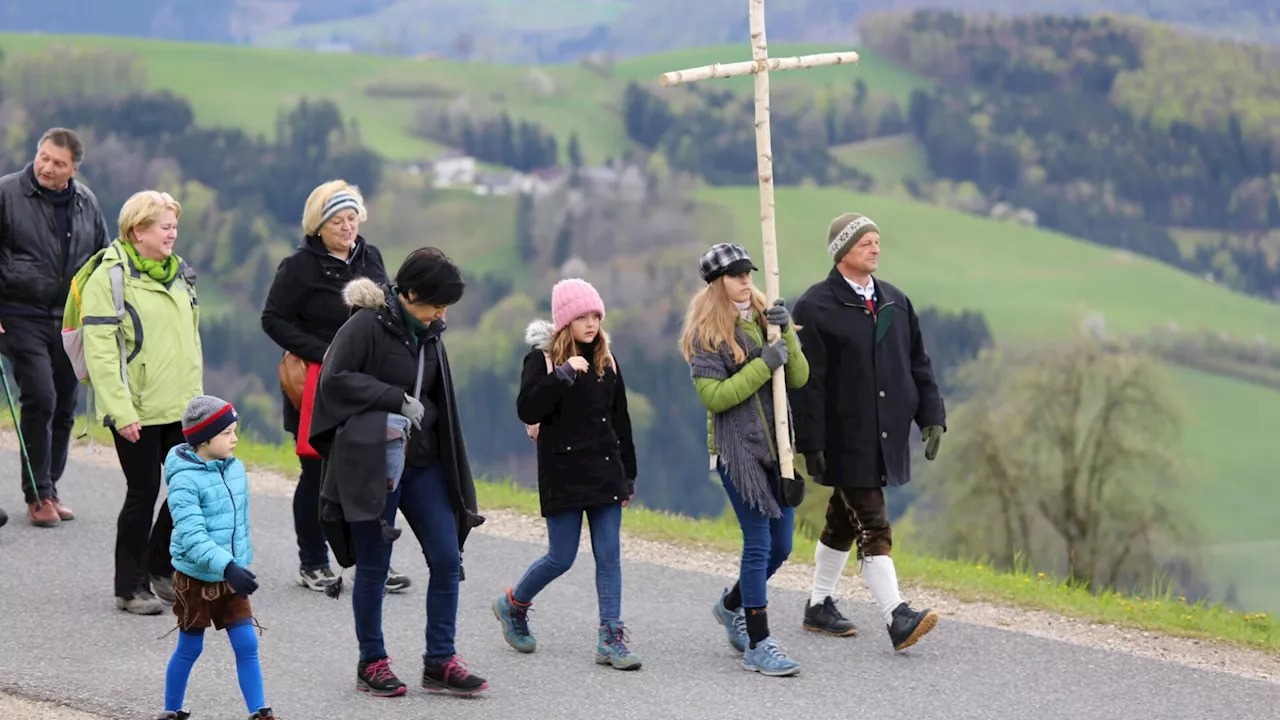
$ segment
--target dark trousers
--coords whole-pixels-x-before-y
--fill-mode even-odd
[[[0,351],[9,361],[20,398],[20,428],[34,480],[23,462],[20,474],[25,503],[34,503],[38,499],[58,498],[57,485],[66,467],[77,402],[79,383],[61,342],[61,319],[7,315],[0,319],[5,331],[0,337]]]
[[[117,597],[129,598],[139,589],[149,587],[150,575],[171,577],[173,572],[169,548],[173,525],[167,502],[162,503],[158,517],[155,517],[155,507],[162,482],[163,462],[170,449],[184,442],[180,423],[141,427],[139,440],[133,444],[112,430],[118,458],[127,483],[125,500],[118,519],[115,555],[115,592]]]
[[[329,566],[328,546],[319,519],[320,496],[322,481],[322,459],[300,457],[301,471],[293,497],[293,515],[301,570],[316,570]]]
[[[429,577],[426,600],[425,660],[434,663],[444,662],[455,655],[455,637],[461,562],[456,519],[452,498],[441,465],[438,461],[427,467],[405,467],[398,489],[388,495],[382,519],[394,526],[397,508],[402,512],[420,545],[428,566]],[[383,539],[380,521],[374,520],[351,523],[351,535],[357,560],[352,602],[361,661],[371,661],[386,657],[382,627],[382,609],[393,544]],[[403,535],[396,543],[406,542]]]
[[[892,530],[888,519],[886,502],[882,488],[846,488],[836,487],[833,492],[828,504],[824,528],[820,537],[821,543],[840,552],[847,552],[856,544],[858,548],[858,559],[879,555],[891,555],[892,543]]]

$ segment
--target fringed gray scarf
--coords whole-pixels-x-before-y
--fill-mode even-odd
[[[716,453],[725,467],[736,490],[745,503],[772,519],[781,518],[782,511],[775,497],[774,462],[766,429],[773,427],[772,383],[766,383],[753,397],[724,412],[713,415],[713,434]],[[739,326],[735,325],[735,338],[746,354],[743,363],[736,363],[728,343],[723,343],[716,353],[706,351],[695,341],[696,351],[690,363],[693,378],[704,377],[722,381],[731,377],[748,362],[761,355],[761,347]],[[762,417],[756,403],[758,398],[766,416]]]

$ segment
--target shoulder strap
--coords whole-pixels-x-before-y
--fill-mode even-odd
[[[115,311],[118,320],[116,334],[121,366],[121,376],[126,392],[130,392],[127,374],[127,368],[128,354],[123,331],[123,325],[126,315],[123,296],[124,290],[124,270],[122,264],[114,264],[107,268]],[[116,248],[117,257],[120,257],[120,249]]]
[[[425,342],[420,348],[418,356],[417,376],[413,396],[415,398],[419,398],[423,382],[425,355]]]
[[[546,363],[547,373],[549,374],[553,372],[553,366],[552,361],[548,352],[543,351],[544,358]]]

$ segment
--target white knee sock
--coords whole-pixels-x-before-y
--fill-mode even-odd
[[[902,601],[899,591],[897,576],[891,556],[882,555],[865,557],[862,573],[864,578],[876,604],[882,613],[887,625],[891,624],[893,617],[892,612]]]
[[[815,606],[820,604],[829,596],[834,598],[838,583],[850,553],[849,551],[838,551],[818,542],[815,549],[815,570],[810,602],[809,604]]]

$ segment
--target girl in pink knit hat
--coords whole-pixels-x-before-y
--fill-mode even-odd
[[[634,494],[636,462],[624,382],[601,325],[606,313],[604,303],[594,287],[581,279],[567,279],[555,284],[552,293],[553,321],[535,320],[526,329],[526,342],[533,346],[524,360],[516,411],[537,445],[539,495],[549,537],[549,551],[527,569],[516,585],[494,601],[493,612],[503,626],[504,639],[518,652],[534,653],[537,642],[529,628],[528,613],[535,595],[570,568],[576,558],[584,514],[589,521],[600,615],[595,662],[626,670],[639,669],[642,661],[627,646],[627,631],[621,617],[621,584],[620,531],[622,512]]]

